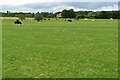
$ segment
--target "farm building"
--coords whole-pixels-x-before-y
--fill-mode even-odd
[[[58,18],[61,18],[62,16],[62,14],[60,13],[58,14],[56,14],[57,19]]]

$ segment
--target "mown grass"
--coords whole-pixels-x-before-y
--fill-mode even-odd
[[[2,48],[3,54],[2,52],[3,62],[3,71],[2,73],[4,78],[32,78],[84,78],[114,78],[118,76],[118,29],[117,20],[95,20],[95,22],[90,21],[78,20],[80,21],[74,20],[74,21],[70,23],[63,20],[64,19],[60,19],[58,20],[54,20],[39,22],[33,21],[35,20],[25,20],[22,25],[14,25],[13,22],[15,20],[4,20],[2,21],[3,25],[2,32]]]
[[[2,20],[0,20],[0,79],[2,79]]]

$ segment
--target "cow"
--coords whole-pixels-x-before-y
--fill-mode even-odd
[[[45,18],[44,20],[46,20]]]
[[[83,20],[87,21],[89,19],[86,18]]]
[[[95,20],[92,20],[93,23]]]
[[[48,20],[50,20],[49,18]]]
[[[68,20],[68,22],[72,22],[72,20]]]
[[[23,23],[18,20],[17,20],[13,22],[16,24],[21,24]]]
[[[113,20],[113,18],[110,18],[110,20]]]

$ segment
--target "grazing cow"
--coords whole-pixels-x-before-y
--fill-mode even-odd
[[[50,20],[49,18],[48,20]]]
[[[110,20],[113,20],[113,18],[110,18]]]
[[[68,22],[72,22],[72,20],[68,20]]]
[[[95,20],[92,20],[93,23]]]
[[[13,22],[16,24],[23,24],[18,20],[17,20]]]
[[[83,20],[87,21],[89,19],[86,18]]]
[[[44,20],[46,20],[45,18]]]

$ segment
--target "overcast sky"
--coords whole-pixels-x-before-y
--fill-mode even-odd
[[[2,6],[1,11],[5,11],[9,10],[7,11],[18,12],[39,12],[37,11],[42,12],[53,12],[62,11],[64,9],[74,9],[76,11],[82,10],[87,11],[91,11],[89,10],[96,11],[107,11],[118,10],[118,1],[120,0],[73,0],[75,1],[71,0],[1,0],[0,3],[1,8]]]

